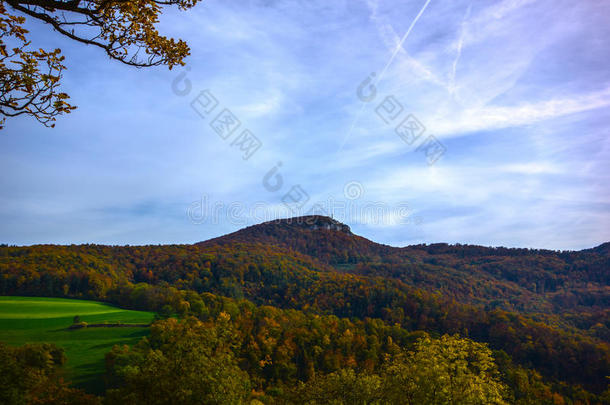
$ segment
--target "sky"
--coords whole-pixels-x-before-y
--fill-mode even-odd
[[[0,134],[0,243],[23,245],[46,243],[157,244],[198,242],[267,220],[313,213],[330,215],[350,226],[353,232],[375,241],[396,246],[438,242],[568,250],[586,249],[610,240],[610,71],[607,67],[610,53],[610,3],[601,1],[527,0],[474,1],[438,0],[252,0],[206,0],[187,12],[167,8],[158,29],[166,35],[186,40],[191,48],[186,67],[136,69],[109,59],[98,49],[72,42],[39,23],[28,22],[33,45],[47,49],[60,47],[67,60],[61,88],[79,109],[59,119],[52,130],[26,117],[10,119]]]

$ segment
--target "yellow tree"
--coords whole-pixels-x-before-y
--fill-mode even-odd
[[[467,339],[446,335],[438,339],[422,338],[417,343],[414,352],[403,352],[395,356],[385,368],[382,374],[384,402],[396,404],[420,404],[424,403],[432,405],[457,404],[468,405],[505,404],[506,386],[500,382],[497,369],[490,349],[484,344]]]
[[[99,48],[111,58],[135,67],[166,65],[170,68],[177,65],[184,65],[184,58],[189,55],[189,47],[184,41],[166,37],[160,34],[156,27],[164,7],[174,6],[182,10],[191,9],[199,0],[0,0],[0,129],[7,117],[30,115],[46,126],[53,127],[57,115],[71,112],[75,107],[68,103],[68,95],[58,89],[65,65],[60,49],[48,50],[36,49],[27,38],[28,32],[24,27],[27,18],[43,22],[56,32],[74,41]]]
[[[321,404],[336,405],[356,404],[361,405],[417,405],[421,404],[434,405],[506,405],[507,387],[499,380],[498,371],[490,350],[486,345],[454,336],[444,336],[439,339],[423,338],[418,341],[413,351],[398,350],[396,354],[389,357],[379,374],[357,373],[350,369],[342,369],[330,374],[315,377],[306,383],[300,383],[291,393],[290,402],[307,405]]]

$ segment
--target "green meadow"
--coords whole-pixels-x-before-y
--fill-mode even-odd
[[[149,328],[143,327],[86,328],[73,330],[68,329],[76,315],[80,316],[81,321],[91,324],[107,323],[148,324],[153,320],[154,313],[121,309],[108,304],[92,301],[57,298],[0,296],[0,341],[10,345],[21,345],[26,343],[47,342],[53,343],[65,349],[68,360],[65,366],[66,377],[77,386],[82,387],[91,392],[100,393],[103,389],[104,355],[116,344],[134,344],[149,333]]]

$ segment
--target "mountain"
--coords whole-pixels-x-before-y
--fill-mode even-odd
[[[350,263],[374,258],[380,254],[392,251],[392,247],[378,244],[360,236],[353,234],[348,226],[329,217],[321,216],[305,216],[299,217],[275,220],[244,228],[236,232],[206,241],[198,244],[200,246],[209,246],[215,244],[223,245],[240,242],[245,244],[254,242],[283,247],[312,257],[327,264]]]
[[[34,295],[99,299],[129,308],[205,316],[209,313],[198,297],[226,297],[265,308],[270,307],[316,315],[363,320],[376,320],[395,330],[395,339],[403,331],[426,331],[433,334],[457,333],[488,344],[521,366],[534,369],[550,381],[565,382],[597,392],[605,390],[610,369],[610,266],[607,245],[589,250],[566,252],[439,244],[410,246],[399,248],[379,244],[352,233],[348,226],[328,217],[308,216],[267,222],[193,245],[135,246],[70,245],[6,246],[0,246],[0,295]],[[231,304],[226,311],[235,312],[235,304]]]
[[[604,253],[610,248],[610,243],[589,250],[565,252],[547,250],[439,244],[409,246],[400,248],[379,244],[352,233],[348,226],[328,217],[320,216],[306,216],[271,221],[248,227],[227,235],[197,244],[201,248],[255,243],[288,250],[308,257],[319,266],[330,265],[335,271],[366,276],[380,276],[399,280],[409,285],[450,295],[461,302],[479,304],[524,312],[560,313],[570,310],[581,310],[587,308],[607,308],[610,304],[610,258]]]

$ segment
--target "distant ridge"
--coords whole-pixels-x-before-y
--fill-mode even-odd
[[[234,232],[204,241],[196,243],[197,246],[207,246],[215,244],[240,243],[262,243],[285,247],[316,258],[327,263],[353,261],[367,261],[391,254],[401,256],[406,259],[431,255],[457,255],[461,257],[502,256],[544,256],[571,255],[581,253],[595,253],[605,256],[610,255],[610,241],[596,247],[582,250],[563,251],[543,249],[497,247],[463,244],[436,243],[411,245],[403,247],[396,247],[378,243],[353,233],[348,225],[328,216],[312,215],[277,219],[249,226]]]
[[[607,242],[590,249],[586,249],[583,251],[589,251],[597,253],[602,255],[606,255],[606,256],[610,255],[610,242]]]

